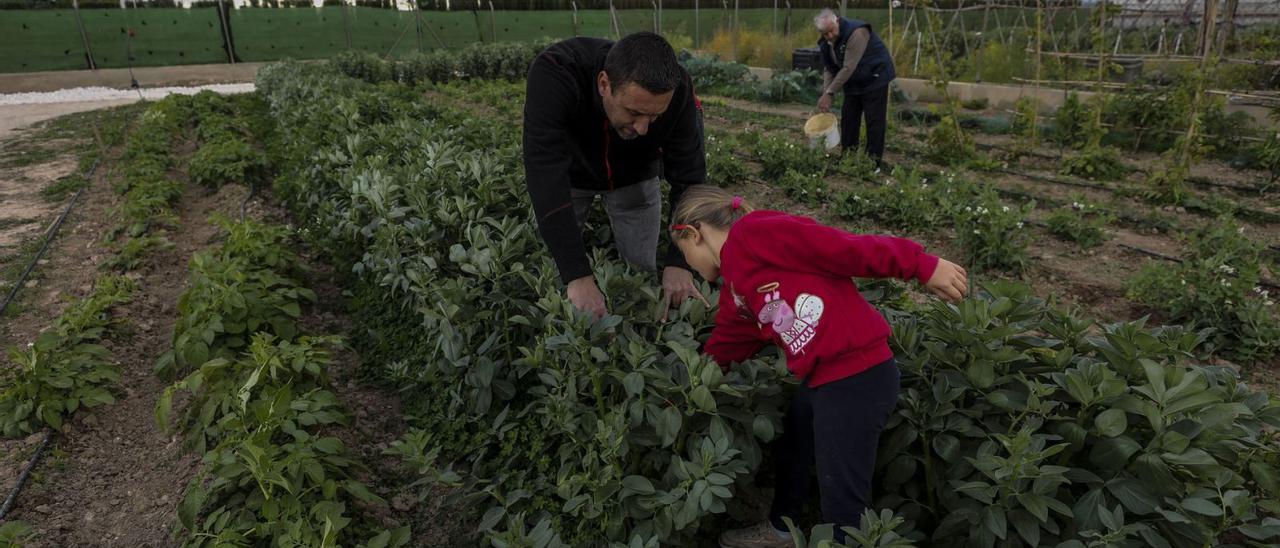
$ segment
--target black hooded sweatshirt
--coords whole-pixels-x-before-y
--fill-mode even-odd
[[[704,183],[706,172],[701,109],[688,74],[682,69],[682,82],[675,90],[668,109],[650,125],[648,134],[624,141],[608,122],[597,87],[597,77],[614,42],[592,38],[574,38],[551,45],[532,62],[528,75],[523,131],[523,148],[527,185],[540,231],[565,283],[592,274],[587,252],[572,206],[570,189],[613,190],[649,180],[660,174],[670,183],[669,203],[674,207],[687,185]],[[671,246],[664,264],[689,268],[678,248]]]

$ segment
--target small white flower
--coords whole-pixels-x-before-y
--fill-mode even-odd
[[[1264,301],[1264,306],[1265,306],[1269,307],[1274,305],[1275,304],[1271,299],[1270,301],[1269,299]]]
[[[973,229],[973,234],[980,234],[979,230],[975,229],[974,231]]]
[[[1234,303],[1229,299],[1228,299],[1224,301],[1226,305],[1230,306],[1231,305]]]
[[[1024,223],[1020,221],[1016,225],[1016,227],[1020,229],[1023,228],[1024,224]]]
[[[1223,279],[1219,281],[1223,287],[1231,287],[1231,283],[1227,280]]]
[[[966,212],[972,212],[972,207],[970,206],[966,206],[965,209]]]
[[[874,174],[878,174],[877,175],[881,173],[881,169],[879,168],[877,168],[874,172]]]
[[[1187,283],[1185,279],[1182,279],[1180,284],[1184,286],[1188,284]]]
[[[30,342],[28,343],[27,344],[28,349],[29,348],[34,346],[34,343]]]
[[[1244,228],[1243,226],[1238,228],[1238,232],[1239,234],[1243,234],[1244,232]]]
[[[1008,206],[1003,206],[1002,209],[1002,211],[1007,213],[1008,211],[1009,213],[1010,209]]]

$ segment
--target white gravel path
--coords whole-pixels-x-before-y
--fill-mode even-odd
[[[0,106],[34,104],[75,103],[91,101],[104,101],[137,100],[140,91],[131,89],[119,89],[100,87],[83,87],[66,89],[50,92],[41,92],[0,94]],[[254,91],[255,87],[253,83],[238,83],[236,84],[218,84],[188,87],[162,87],[141,89],[142,96],[149,100],[157,100],[171,94],[194,94],[204,90],[210,90],[220,93],[241,93]]]
[[[71,113],[123,105],[139,100],[139,90],[98,87],[67,88],[52,92],[41,92],[0,94],[0,142],[16,130],[47,119]],[[242,93],[254,91],[255,87],[252,83],[221,84],[187,87],[163,87],[142,89],[142,95],[148,100],[158,100],[170,94],[194,94],[206,89],[221,93]]]

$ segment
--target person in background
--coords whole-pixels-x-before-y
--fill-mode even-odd
[[[836,526],[837,540],[845,538],[841,527],[857,527],[870,499],[879,437],[898,401],[900,374],[888,342],[891,326],[861,295],[852,277],[917,280],[929,291],[948,301],[959,302],[968,292],[967,274],[962,267],[924,252],[922,245],[904,238],[851,234],[806,218],[775,211],[754,210],[741,198],[712,185],[703,185],[687,190],[676,207],[670,234],[690,265],[708,281],[722,280],[714,329],[702,349],[727,370],[731,364],[748,360],[770,342],[783,349],[788,370],[802,381],[784,417],[783,434],[774,447],[776,486],[768,520],[747,528],[727,531],[719,539],[722,548],[780,548],[793,545],[783,518],[796,519],[809,496],[813,469],[816,465],[823,521]]]
[[[687,186],[705,182],[706,173],[701,106],[693,91],[692,79],[678,61],[672,47],[661,35],[640,31],[617,41],[580,37],[550,45],[529,67],[523,129],[523,154],[527,187],[542,237],[556,263],[568,297],[577,309],[599,318],[608,312],[607,303],[594,278],[582,232],[583,225],[598,196],[603,200],[618,251],[624,260],[637,269],[657,272],[657,244],[662,228],[662,203],[659,179],[660,171],[670,186],[669,200],[673,205]],[[678,249],[670,249],[662,274],[663,293],[671,306],[695,296],[705,301]]]
[[[845,151],[858,150],[862,118],[865,117],[867,126],[866,153],[880,165],[884,154],[889,84],[896,76],[893,60],[889,50],[866,22],[837,16],[831,9],[824,9],[813,19],[821,35],[818,45],[824,69],[824,83],[817,107],[822,112],[829,112],[836,92],[844,92],[844,100],[840,117],[841,144]]]

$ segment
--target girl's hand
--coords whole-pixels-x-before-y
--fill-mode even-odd
[[[968,291],[968,286],[967,272],[961,267],[949,261],[939,258],[938,264],[932,276],[924,286],[939,297],[950,302],[957,303],[965,297]]]

